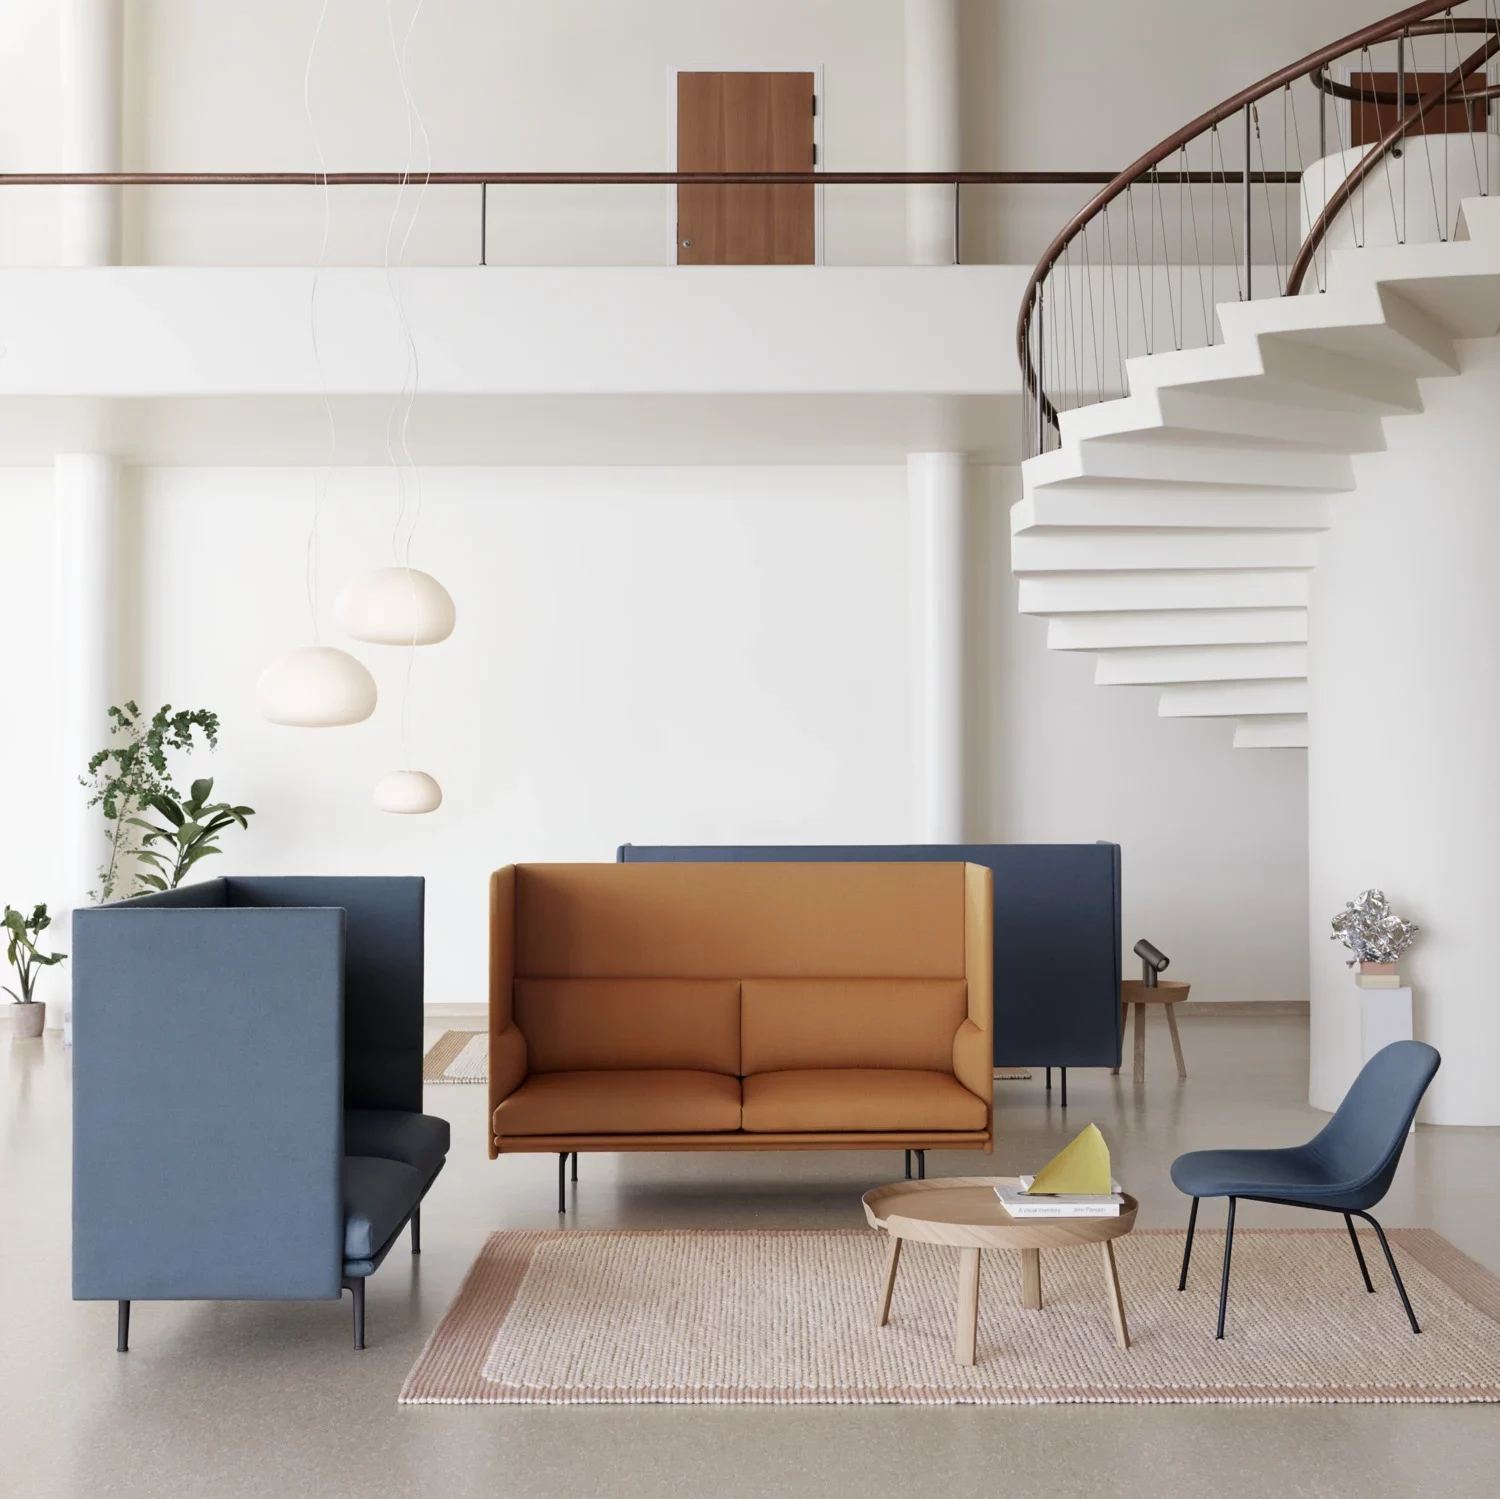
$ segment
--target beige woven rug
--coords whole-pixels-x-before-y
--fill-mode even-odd
[[[423,1080],[427,1083],[485,1083],[487,1078],[489,1035],[485,1032],[446,1030],[427,1051],[423,1060]]]
[[[423,1082],[436,1083],[483,1083],[487,1081],[488,1035],[483,1032],[448,1030],[443,1033],[423,1057]],[[1027,1068],[995,1068],[994,1073],[995,1080],[1012,1081],[1030,1080],[1032,1073]]]
[[[904,1249],[888,1327],[873,1326],[884,1255],[883,1235],[868,1231],[532,1231],[493,1233],[400,1392],[402,1403],[894,1403],[898,1404],[1476,1402],[1500,1401],[1500,1281],[1429,1230],[1390,1233],[1424,1332],[1411,1335],[1373,1236],[1362,1236],[1378,1294],[1365,1293],[1344,1231],[1257,1230],[1236,1234],[1227,1340],[1213,1339],[1223,1235],[1200,1230],[1188,1292],[1175,1291],[1183,1237],[1176,1231],[1140,1231],[1115,1242],[1133,1346],[1121,1352],[1113,1341],[1098,1254],[1092,1247],[1043,1253],[1043,1310],[1020,1308],[1019,1257],[998,1251],[983,1255],[977,1365],[963,1368],[951,1358],[958,1254],[945,1248],[909,1242]]]

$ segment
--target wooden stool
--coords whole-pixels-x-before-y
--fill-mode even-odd
[[[1160,979],[1156,987],[1149,987],[1140,979],[1127,979],[1122,982],[1121,999],[1125,1017],[1128,1021],[1131,1006],[1135,1010],[1134,1033],[1134,1083],[1141,1086],[1145,1081],[1145,1020],[1147,1005],[1163,1005],[1167,1019],[1179,1078],[1186,1078],[1187,1074],[1173,1007],[1188,997],[1190,983]],[[1117,1066],[1111,1072],[1117,1074],[1120,1070]]]

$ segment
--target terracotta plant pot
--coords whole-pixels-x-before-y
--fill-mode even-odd
[[[46,1007],[45,1002],[34,1002],[27,1004],[11,1004],[13,1037],[17,1039],[34,1039],[42,1036],[45,1027]]]

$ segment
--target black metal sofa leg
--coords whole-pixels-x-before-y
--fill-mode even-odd
[[[1420,1328],[1385,1234],[1380,1224],[1368,1213],[1358,1214],[1374,1227],[1403,1306],[1414,1334],[1420,1334]]]
[[[128,1351],[130,1316],[130,1308],[131,1304],[129,1300],[120,1300],[117,1304],[117,1351],[122,1353]]]
[[[1199,1203],[1199,1198],[1195,1196],[1192,1200],[1187,1230],[1178,1289],[1179,1292],[1185,1291],[1193,1243]]]
[[[578,1163],[579,1159],[578,1152],[574,1151],[572,1154],[570,1178],[575,1185],[578,1181]]]
[[[409,1221],[411,1242],[411,1253],[416,1256],[421,1254],[421,1210],[419,1205],[413,1211]]]
[[[353,1316],[353,1346],[356,1351],[365,1350],[365,1279],[361,1277],[346,1282],[352,1294]]]
[[[919,1149],[915,1151],[917,1166],[917,1180],[925,1180],[925,1149]]]
[[[1228,1200],[1228,1212],[1217,1328],[1216,1339],[1223,1340],[1230,1276],[1232,1245],[1236,1206],[1236,1198],[1232,1196]]]
[[[1346,1213],[1344,1217],[1348,1231],[1356,1256],[1367,1293],[1373,1294],[1374,1288],[1350,1214]]]
[[[1065,1109],[1068,1105],[1067,1084],[1067,1068],[1063,1066],[1060,1070],[1060,1106]]]

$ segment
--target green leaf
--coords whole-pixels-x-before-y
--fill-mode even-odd
[[[212,792],[214,782],[212,778],[203,778],[193,782],[190,789],[191,800],[201,806],[206,803]]]
[[[165,880],[153,875],[140,875],[140,882],[152,888],[163,892],[169,889]]]
[[[145,799],[147,804],[156,810],[175,826],[180,828],[186,819],[180,805],[172,798],[163,794],[154,794]]]

